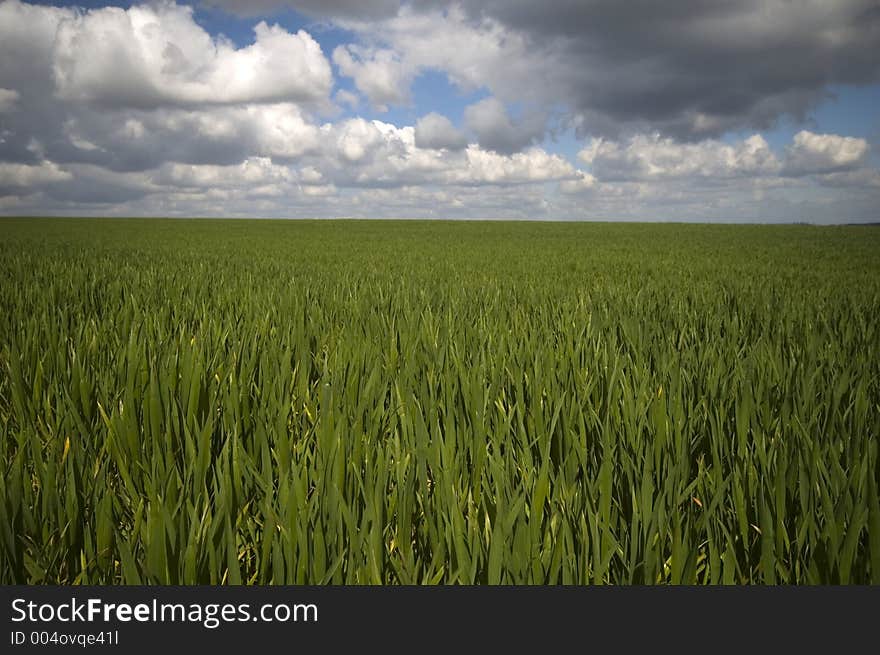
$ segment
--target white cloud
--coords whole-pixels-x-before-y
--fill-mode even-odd
[[[329,184],[317,184],[313,185],[305,184],[301,184],[300,189],[305,196],[310,197],[325,197],[335,195],[337,192],[335,185]]]
[[[355,45],[337,46],[332,56],[342,75],[353,79],[358,90],[365,95],[372,105],[380,111],[388,111],[389,105],[401,105],[409,102],[409,86],[415,74],[415,70],[403,62],[393,50],[385,49],[366,48]]]
[[[53,61],[58,93],[62,99],[97,103],[104,106],[150,108],[171,104],[193,105],[290,101],[315,102],[326,100],[332,85],[330,66],[316,41],[305,30],[292,34],[280,27],[260,22],[254,29],[256,42],[239,50],[229,41],[211,36],[194,21],[191,8],[167,2],[135,6],[127,10],[109,7],[58,19]]]
[[[196,109],[166,108],[150,111],[117,110],[101,112],[77,112],[77,118],[64,122],[63,136],[76,150],[66,150],[63,156],[123,170],[141,170],[153,168],[167,161],[191,164],[234,164],[252,156],[271,157],[288,161],[300,158],[319,149],[321,135],[317,125],[294,103],[280,103],[205,107]]]
[[[51,66],[51,60],[57,31],[60,24],[64,21],[75,20],[76,13],[70,8],[59,8],[25,4],[15,0],[0,1],[0,79],[5,87],[12,83],[12,87],[21,91],[30,83],[52,83],[47,73]]]
[[[866,140],[861,138],[846,137],[830,134],[817,134],[803,130],[795,134],[792,145],[786,149],[786,167],[790,174],[826,173],[838,170],[850,169],[864,162],[869,150]]]
[[[440,189],[413,186],[392,189],[372,188],[362,190],[352,197],[344,200],[348,208],[347,215],[365,217],[380,215],[392,217],[415,218],[476,218],[537,219],[546,218],[549,205],[540,186],[523,187],[517,195],[516,202],[511,202],[509,190],[502,187],[460,187]]]
[[[580,177],[572,180],[565,180],[560,183],[560,190],[566,194],[577,194],[594,190],[597,186],[597,181],[595,177],[588,173],[580,172]]]
[[[323,135],[335,143],[336,153],[346,162],[353,164],[365,160],[382,142],[382,132],[377,128],[376,123],[360,118],[348,120],[338,125],[325,124],[322,128]]]
[[[145,132],[145,128],[143,122],[134,118],[130,118],[125,120],[119,133],[123,138],[131,140],[138,140],[143,139]]]
[[[320,136],[318,127],[307,121],[295,104],[280,104],[278,105],[250,106],[237,114],[245,113],[246,117],[242,122],[246,124],[251,124],[256,136],[256,149],[258,153],[275,157],[296,158],[318,148]]]
[[[299,179],[306,183],[313,184],[318,184],[323,182],[324,180],[322,173],[313,166],[306,166],[299,170]]]
[[[411,126],[398,127],[392,124],[355,118],[321,127],[323,145],[322,154],[315,165],[338,186],[374,186],[395,187],[433,185],[523,184],[578,178],[580,174],[572,165],[561,157],[535,147],[509,156],[485,150],[474,144],[459,150],[418,147],[416,128]]]
[[[722,178],[774,174],[780,170],[780,163],[764,138],[759,135],[754,135],[734,145],[715,140],[706,140],[696,143],[682,143],[656,135],[637,135],[622,143],[595,137],[578,155],[581,160],[590,165],[593,174],[602,180],[680,178],[691,177],[710,178]]]
[[[16,188],[30,188],[37,187],[52,183],[73,180],[73,175],[69,172],[60,168],[55,162],[43,161],[37,165],[32,165],[4,162],[0,162],[0,190],[11,187]]]
[[[451,122],[448,118],[435,112],[431,112],[417,120],[415,127],[415,143],[417,147],[432,149],[446,149],[457,150],[463,148],[467,145],[467,139]]]
[[[466,165],[464,169],[450,171],[449,179],[462,183],[481,183],[504,184],[537,182],[572,179],[579,179],[582,175],[559,155],[551,154],[539,148],[533,148],[507,156],[484,150],[472,145],[466,151]]]
[[[252,157],[239,164],[231,166],[171,164],[164,165],[155,178],[157,182],[182,187],[190,187],[209,188],[213,187],[230,188],[250,187],[289,183],[295,180],[294,174],[288,167],[274,164],[268,157]]]
[[[357,94],[344,89],[339,89],[334,95],[334,100],[339,104],[344,105],[353,110],[357,109],[360,103],[360,100]]]
[[[21,95],[16,90],[12,89],[0,88],[0,113],[12,111],[15,107]]]
[[[774,153],[765,139],[757,134],[733,144],[711,139],[693,143],[683,143],[656,135],[635,135],[624,143],[595,137],[579,153],[579,159],[590,166],[591,173],[603,181],[685,179],[699,179],[716,183],[730,178],[775,179],[781,183],[787,178],[854,170],[865,164],[869,146],[864,139],[801,131],[794,136],[792,143],[785,148],[785,155],[782,159]],[[838,176],[827,180],[864,179]]]

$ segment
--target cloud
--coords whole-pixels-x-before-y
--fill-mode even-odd
[[[207,107],[199,109],[113,110],[94,112],[78,109],[72,111],[64,121],[58,136],[45,146],[47,156],[56,161],[89,163],[118,171],[134,171],[151,169],[167,161],[191,164],[214,164],[225,165],[238,163],[250,156],[268,156],[283,161],[292,161],[318,149],[320,136],[318,128],[294,103]],[[39,126],[32,126],[33,133],[39,133]]]
[[[473,143],[465,149],[423,148],[417,144],[417,127],[410,126],[398,127],[392,124],[356,118],[321,126],[323,149],[319,157],[307,158],[337,186],[398,188],[406,186],[443,185],[475,185],[486,184],[501,185],[526,184],[577,178],[579,174],[570,163],[537,147],[523,152],[507,155],[485,150]]]
[[[548,44],[547,56],[560,66],[561,94],[582,117],[588,132],[594,119],[614,127],[632,125],[686,138],[716,135],[730,129],[768,127],[781,114],[799,117],[824,96],[830,84],[869,83],[880,80],[880,61],[872,54],[880,44],[880,13],[874,0],[842,0],[832,3],[816,0],[794,3],[784,0],[739,0],[719,4],[711,0],[690,0],[673,4],[644,2],[622,4],[613,0],[574,2],[563,0],[550,4],[494,0],[466,3],[473,21],[487,15],[536,44]]]
[[[590,167],[591,173],[603,181],[698,179],[720,181],[736,178],[779,179],[861,170],[867,163],[868,145],[865,139],[828,134],[816,134],[802,129],[793,138],[792,143],[785,147],[783,158],[773,152],[765,139],[757,134],[733,144],[711,139],[695,142],[680,142],[658,134],[634,136],[623,142],[594,137],[578,154],[578,158]],[[858,175],[840,176],[825,180],[868,180],[863,172]]]
[[[70,176],[63,181],[46,187],[45,192],[49,199],[83,208],[101,205],[111,205],[141,199],[151,194],[159,193],[164,190],[152,182],[148,174],[141,172],[117,172],[90,164],[76,164],[67,166]]]
[[[292,34],[280,27],[259,22],[254,29],[256,41],[251,45],[237,49],[228,40],[212,37],[195,22],[190,8],[170,3],[133,6],[127,10],[112,8],[93,10],[58,22],[53,64],[58,95],[65,100],[97,103],[104,106],[146,109],[169,105],[198,105],[289,101],[314,102],[326,99],[332,86],[331,70],[318,44],[305,30]]]
[[[559,188],[564,196],[588,199],[593,209],[617,218],[644,219],[766,221],[802,220],[820,223],[877,220],[875,205],[880,206],[880,172],[868,166],[866,142],[862,139],[802,131],[786,146],[775,152],[761,135],[756,134],[742,140],[729,142],[709,138],[696,142],[679,141],[658,134],[633,136],[619,141],[601,137],[589,139],[577,157],[588,168],[581,179],[561,182]],[[830,205],[835,205],[835,214],[828,211]]]
[[[471,19],[458,3],[437,10],[431,2],[403,5],[398,13],[385,19],[373,20],[338,19],[338,24],[355,34],[360,41],[356,46],[367,52],[391,51],[395,54],[400,68],[409,74],[401,82],[409,84],[414,76],[427,70],[444,72],[453,84],[466,91],[488,88],[504,100],[521,99],[522,83],[542,82],[532,90],[541,91],[536,97],[543,102],[544,80],[554,76],[541,50],[533,47],[524,35],[506,28],[490,17]]]
[[[20,91],[31,83],[36,82],[52,86],[51,74],[50,76],[55,38],[59,25],[65,21],[75,20],[76,14],[73,10],[25,4],[15,0],[6,0],[0,3],[0,80],[7,89]]]
[[[778,22],[786,7],[769,1],[766,22],[738,35],[727,31],[757,10],[757,4],[692,2],[688,11],[639,2],[633,7],[656,22],[625,21],[620,9],[606,1],[554,3],[546,10],[518,2],[441,5],[428,0],[403,5],[296,2],[297,7],[354,35],[333,53],[334,68],[309,34],[257,22],[253,44],[241,48],[201,29],[190,9],[163,1],[127,9],[62,9],[8,0],[0,4],[0,213],[102,213],[132,215],[400,216],[726,220],[877,220],[880,182],[865,139],[802,130],[787,146],[771,146],[759,132],[744,140],[717,137],[733,126],[759,124],[807,106],[827,91],[827,80],[841,81],[837,63],[852,54],[851,80],[870,80],[875,62],[861,56],[876,22],[870,14],[855,26],[847,19],[859,3],[802,4],[825,45],[813,47],[799,15],[790,34]],[[359,99],[377,106],[407,105],[415,77],[427,71],[444,73],[455,87],[484,98],[466,108],[460,125],[433,111],[413,121],[376,121],[331,111],[330,98],[357,111]],[[579,128],[581,153],[571,159],[536,145],[561,125]],[[821,81],[788,78],[789,41],[803,45],[800,56],[814,62]],[[353,79],[357,94],[332,84],[334,71]],[[767,48],[780,48],[780,63],[766,56]]]
[[[269,185],[288,184],[296,179],[290,167],[274,164],[269,157],[251,157],[240,164],[229,166],[203,165],[198,166],[174,163],[163,165],[154,179],[159,183],[182,187],[207,188],[218,187],[222,188],[263,187]]]
[[[523,89],[528,89],[528,98],[545,109],[565,106],[565,120],[584,134],[614,136],[658,131],[664,135],[692,141],[719,135],[729,130],[766,129],[783,115],[800,119],[828,94],[834,84],[868,84],[880,81],[880,60],[874,54],[880,47],[880,13],[874,0],[808,1],[793,3],[788,0],[688,0],[677,3],[551,0],[539,3],[523,0],[467,0],[456,4],[417,2],[404,5],[396,15],[373,21],[337,19],[367,44],[395,52],[404,67],[444,71],[452,82],[466,89],[486,88],[506,104],[524,99]]]
[[[582,175],[560,156],[548,153],[541,148],[533,148],[507,156],[494,152],[488,152],[474,146],[469,146],[466,152],[466,166],[462,171],[454,170],[450,172],[450,179],[462,183],[484,183],[501,184],[541,182],[555,180],[580,179]]]
[[[37,165],[30,165],[4,162],[0,162],[0,190],[14,188],[33,188],[73,179],[72,173],[61,169],[55,162],[44,161]]]
[[[394,51],[386,49],[375,49],[365,48],[354,45],[336,47],[332,56],[342,75],[353,79],[358,90],[366,96],[374,107],[381,111],[388,111],[388,105],[409,103],[409,86],[415,73],[413,69],[403,63]]]
[[[557,115],[560,122],[576,128],[581,135],[623,136],[631,133],[657,133],[693,142],[734,130],[770,128],[783,115],[800,120],[838,84],[866,84],[880,81],[880,60],[870,54],[880,47],[880,13],[872,0],[844,0],[831,4],[815,0],[795,4],[784,0],[737,0],[721,4],[707,0],[690,0],[673,5],[644,2],[623,6],[615,0],[527,2],[518,0],[466,1],[454,4],[419,2],[404,3],[396,14],[375,14],[368,21],[334,14],[337,23],[355,34],[359,42],[347,48],[361,48],[362,57],[351,57],[364,87],[373,79],[375,104],[408,103],[410,82],[424,70],[444,72],[452,83],[467,91],[484,88],[505,105],[528,101],[532,115]]]
[[[489,149],[502,153],[514,153],[537,141],[544,135],[544,121],[542,117],[533,115],[514,122],[508,114],[503,103],[495,97],[489,97],[465,108],[464,116],[467,127],[477,135],[480,144]]]
[[[585,148],[579,152],[578,157],[591,167],[591,172],[600,179],[609,181],[643,179],[691,178],[726,178],[777,174],[781,169],[781,164],[764,138],[756,134],[734,145],[711,139],[695,143],[679,142],[656,133],[652,135],[637,135],[622,143],[602,138],[593,138]]]
[[[20,97],[19,93],[13,89],[0,88],[0,113],[10,112],[14,109]]]
[[[415,145],[420,148],[460,150],[467,145],[467,139],[451,122],[448,118],[435,112],[431,112],[417,120],[415,127]]]
[[[830,134],[817,134],[804,130],[795,134],[792,145],[786,149],[786,168],[789,174],[798,175],[817,173],[827,173],[855,168],[865,161],[869,150],[867,140],[860,138],[846,137]]]
[[[340,18],[373,19],[392,16],[398,11],[401,3],[397,0],[203,0],[202,5],[214,7],[245,17],[269,15],[290,7],[307,15],[324,18]]]
[[[358,118],[346,121],[339,125],[326,124],[323,128],[324,135],[329,136],[329,142],[335,145],[335,154],[347,163],[352,164],[369,161],[376,150],[381,146],[386,144],[383,133],[379,126],[383,125],[377,121],[373,122]]]
[[[245,109],[236,111],[241,125],[250,127],[253,141],[253,151],[278,158],[294,159],[318,148],[320,135],[318,127],[307,120],[296,105],[288,104],[262,106],[249,106]]]
[[[356,110],[360,103],[358,95],[345,89],[340,89],[334,94],[334,98],[337,104],[346,106],[352,110]]]
[[[561,181],[559,187],[561,192],[567,194],[578,194],[594,190],[597,186],[597,180],[592,174],[582,172],[577,179]]]
[[[873,169],[864,168],[855,170],[834,172],[818,176],[819,183],[824,186],[839,188],[845,188],[865,190],[880,189],[880,171]]]
[[[162,1],[125,10],[114,7],[87,11],[30,5],[11,0],[0,4],[0,88],[10,92],[3,96],[14,111],[5,111],[0,136],[0,159],[36,165],[43,157],[62,164],[85,163],[122,172],[152,169],[167,160],[195,164],[235,164],[254,154],[293,159],[315,147],[318,131],[309,113],[328,103],[333,74],[317,43],[306,32],[291,33],[260,22],[255,29],[256,42],[238,50],[220,37],[212,37],[194,22],[191,9]],[[42,152],[36,153],[30,145],[37,141]]]

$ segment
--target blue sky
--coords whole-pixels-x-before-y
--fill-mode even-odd
[[[880,14],[869,0],[842,0],[830,8],[814,2],[795,7],[783,0],[736,0],[722,13],[702,1],[642,7],[638,15],[609,0],[588,3],[546,2],[540,10],[525,2],[272,1],[30,3],[4,0],[0,9],[0,214],[69,214],[413,217],[632,220],[871,222],[880,220],[880,66],[875,55]]]

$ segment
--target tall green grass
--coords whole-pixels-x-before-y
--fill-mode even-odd
[[[880,326],[880,230],[870,228],[387,222],[0,220],[0,583],[619,584],[880,583]]]

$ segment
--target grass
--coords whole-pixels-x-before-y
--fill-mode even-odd
[[[489,223],[6,219],[0,230],[0,583],[585,584],[821,584],[880,583],[880,326],[880,230],[864,227]]]

